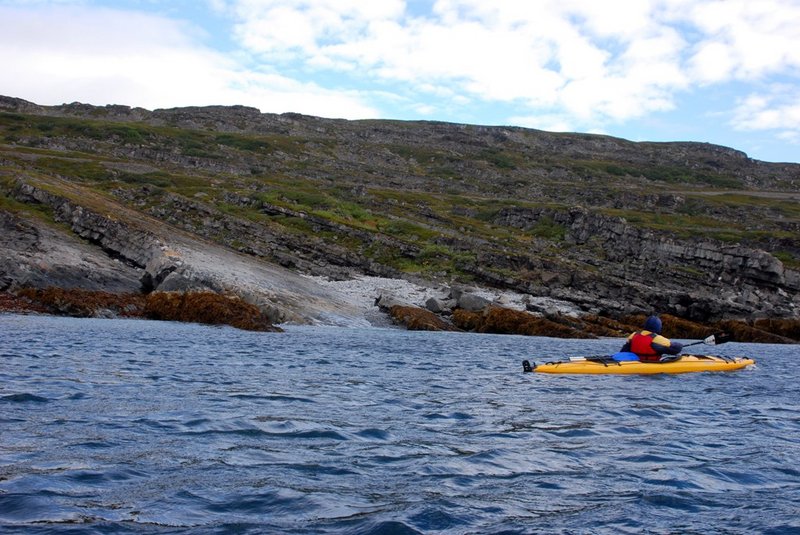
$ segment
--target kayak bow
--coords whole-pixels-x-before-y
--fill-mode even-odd
[[[527,360],[523,362],[523,371],[532,372],[556,374],[674,374],[709,371],[714,372],[739,370],[755,363],[754,359],[745,357],[727,357],[707,355],[682,355],[679,358],[666,362],[615,361],[609,357],[583,357],[566,361],[554,361],[531,365]]]

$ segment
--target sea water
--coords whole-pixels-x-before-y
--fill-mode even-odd
[[[0,315],[0,533],[345,533],[349,534],[472,533],[800,533],[800,390],[798,384],[799,347],[732,343],[706,349],[708,353],[753,356],[758,365],[739,372],[654,376],[556,376],[522,373],[521,361],[614,352],[622,340],[583,340],[373,329],[296,327],[270,334],[178,323]]]

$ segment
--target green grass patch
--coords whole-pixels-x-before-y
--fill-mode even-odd
[[[305,219],[297,217],[293,217],[282,215],[278,215],[276,216],[267,216],[271,221],[296,234],[314,235],[314,229],[312,223]]]
[[[560,242],[564,240],[567,230],[565,226],[557,223],[549,216],[542,216],[530,231],[534,236],[556,242]]]
[[[112,139],[126,143],[141,143],[151,136],[147,127],[121,123],[110,123],[91,120],[59,117],[25,116],[21,118],[16,114],[0,114],[0,125],[4,125],[10,122],[16,123],[17,128],[14,133],[19,134],[23,133],[29,135],[43,135],[49,137],[61,136],[66,137],[81,137],[99,141]]]
[[[260,153],[268,151],[271,148],[269,143],[264,139],[247,136],[230,134],[219,134],[214,137],[214,141],[219,144],[234,148],[239,150]]]
[[[417,259],[425,261],[430,260],[450,258],[451,254],[450,248],[437,244],[427,244],[421,249]]]
[[[11,197],[7,192],[11,186],[4,178],[0,180],[0,209],[20,216],[32,217],[50,226],[63,231],[71,231],[67,224],[55,222],[52,207],[38,203],[23,203]]]
[[[265,203],[289,207],[293,209],[318,210],[324,210],[330,208],[334,205],[334,200],[323,192],[283,187],[259,194],[255,196]]]
[[[435,149],[414,145],[390,145],[385,147],[395,154],[403,158],[415,160],[418,164],[425,165],[430,165],[435,167],[440,166],[446,166],[454,160],[452,156],[444,152]]]
[[[71,159],[55,158],[46,157],[37,159],[33,164],[39,170],[73,179],[77,179],[82,181],[101,182],[110,180],[114,177],[109,170],[96,161]]]
[[[678,213],[661,213],[655,212],[605,209],[600,212],[612,216],[623,217],[630,225],[672,234],[680,238],[704,237],[713,237],[727,241],[737,241],[744,236],[744,229],[740,224],[728,221],[723,221],[702,215]]]
[[[518,156],[509,153],[497,148],[487,148],[479,153],[478,158],[486,161],[501,170],[513,170],[517,168],[518,160]]]
[[[135,184],[142,185],[147,184],[162,188],[167,188],[174,185],[174,183],[169,175],[163,172],[155,172],[139,174],[123,172],[116,176],[117,179],[128,184]]]
[[[703,206],[723,206],[736,209],[743,208],[760,208],[766,212],[775,212],[788,219],[800,219],[800,202],[792,198],[780,198],[781,193],[776,193],[772,196],[749,195],[744,192],[740,193],[730,193],[710,195],[700,195],[690,196],[693,206],[699,206],[701,211]]]
[[[396,220],[389,220],[379,226],[379,230],[384,233],[401,239],[413,241],[428,241],[439,234],[412,221],[406,220],[398,219]]]
[[[606,161],[582,161],[572,168],[578,175],[586,177],[596,174],[605,174],[617,177],[629,176],[638,176],[642,174],[640,169]]]
[[[703,185],[720,188],[737,189],[744,188],[740,178],[708,171],[700,170],[677,166],[659,165],[627,165],[606,161],[579,161],[566,164],[576,175],[587,178],[597,175],[606,175],[614,177],[622,177],[627,176],[642,177],[655,181],[678,185]]]
[[[332,210],[313,210],[313,214],[326,219],[354,227],[372,231],[377,230],[381,224],[385,224],[388,220],[383,218],[377,217],[367,210],[360,206],[351,203],[343,202],[334,206]]]
[[[788,251],[775,251],[771,253],[771,254],[783,263],[785,267],[795,270],[800,270],[800,259],[794,254]]]
[[[49,137],[83,138],[98,141],[110,141],[128,144],[155,144],[162,148],[176,147],[186,156],[213,159],[223,158],[217,147],[221,145],[241,151],[261,153],[276,149],[295,155],[303,151],[304,142],[292,139],[287,136],[260,136],[207,132],[169,126],[153,126],[141,123],[124,123],[104,121],[95,119],[83,119],[0,113],[0,131],[4,131],[6,141],[16,142],[24,137],[36,138]]]

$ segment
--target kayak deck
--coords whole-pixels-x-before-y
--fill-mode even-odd
[[[755,363],[754,359],[745,357],[726,357],[707,355],[681,355],[678,359],[666,362],[615,361],[609,357],[586,357],[578,360],[546,362],[541,364],[531,364],[526,361],[522,362],[524,371],[557,374],[674,374],[711,371],[715,372],[740,370]]]

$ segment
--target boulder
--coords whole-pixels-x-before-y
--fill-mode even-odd
[[[459,308],[470,311],[479,311],[485,309],[491,302],[487,299],[475,294],[469,293],[463,293],[457,301]]]
[[[425,305],[426,309],[434,313],[439,314],[448,314],[452,312],[456,305],[456,301],[452,299],[443,299],[432,297],[426,301]]]
[[[375,300],[374,304],[382,310],[387,311],[395,306],[408,307],[413,305],[404,300],[403,300],[394,294],[386,290],[381,290]]]
[[[470,286],[462,285],[458,284],[451,287],[449,293],[449,298],[458,301],[464,294],[478,292],[478,288]]]

